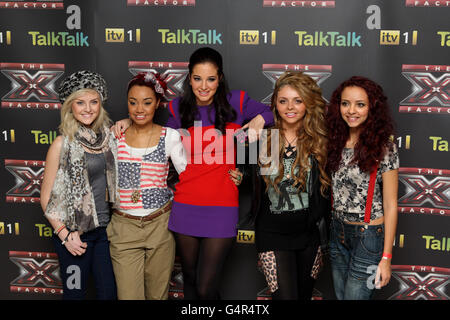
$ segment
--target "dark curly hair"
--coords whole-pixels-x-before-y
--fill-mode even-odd
[[[222,57],[218,51],[208,47],[204,47],[196,50],[190,57],[188,66],[189,74],[186,78],[183,85],[184,90],[180,102],[180,108],[181,128],[188,128],[193,126],[195,120],[196,120],[199,113],[195,95],[190,85],[190,76],[195,65],[205,63],[210,63],[217,67],[217,71],[219,78],[219,85],[213,99],[213,103],[215,110],[215,117],[214,122],[216,130],[217,129],[225,135],[225,127],[227,122],[231,122],[235,120],[237,116],[236,112],[229,103],[227,98],[229,93],[229,89],[223,70],[223,64]]]
[[[365,90],[369,101],[369,111],[367,119],[361,126],[359,138],[354,148],[354,157],[351,163],[356,163],[363,172],[371,172],[376,163],[384,157],[386,151],[390,149],[390,138],[394,131],[394,124],[390,114],[389,106],[387,102],[387,98],[384,94],[382,87],[373,81],[367,78],[359,76],[354,76],[339,85],[332,95],[329,103],[326,117],[327,121],[329,138],[328,139],[328,159],[327,168],[330,172],[334,172],[338,170],[342,151],[349,137],[349,127],[342,118],[340,111],[341,95],[344,89],[348,87],[359,87]]]

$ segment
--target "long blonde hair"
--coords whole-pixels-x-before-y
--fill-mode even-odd
[[[59,126],[59,130],[61,134],[68,137],[70,141],[74,138],[75,133],[78,131],[80,124],[74,117],[72,111],[72,103],[77,99],[83,95],[89,93],[97,93],[99,97],[100,107],[100,111],[98,116],[91,125],[91,129],[95,132],[99,132],[104,125],[108,126],[112,123],[107,112],[104,108],[101,100],[101,96],[95,90],[91,89],[81,89],[74,92],[70,95],[66,99],[62,106],[61,111],[61,122]]]
[[[293,185],[298,186],[298,190],[302,191],[306,190],[307,178],[310,167],[309,156],[313,155],[317,161],[320,174],[321,192],[324,196],[326,190],[330,185],[330,179],[325,170],[327,158],[327,129],[325,119],[325,111],[326,103],[322,96],[322,91],[315,81],[309,76],[301,72],[295,72],[287,71],[280,76],[276,82],[273,94],[271,100],[271,106],[274,116],[275,124],[272,129],[277,129],[279,133],[279,141],[285,141],[284,131],[282,126],[281,119],[276,107],[278,94],[282,87],[288,86],[297,91],[306,106],[306,111],[300,127],[297,133],[297,140],[296,145],[297,153],[296,158],[292,166],[290,175],[294,181]],[[279,159],[278,176],[272,181],[268,175],[264,175],[263,178],[266,182],[267,188],[271,185],[279,192],[277,185],[283,179],[284,173],[284,164],[283,160],[284,152],[284,143],[279,143],[278,155]],[[271,142],[271,134],[267,134],[267,150],[271,150],[270,146]],[[296,176],[294,173],[296,167],[300,168]]]

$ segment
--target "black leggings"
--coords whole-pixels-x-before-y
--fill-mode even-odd
[[[181,258],[184,287],[184,300],[210,299],[219,299],[219,292],[218,288],[220,284],[220,277],[225,260],[233,244],[234,238],[203,238],[184,235],[176,233],[177,249]]]
[[[277,277],[278,289],[272,295],[272,300],[311,300],[315,280],[311,276],[311,271],[316,255],[318,248],[317,246],[310,246],[303,250],[283,251],[274,251],[276,261]]]

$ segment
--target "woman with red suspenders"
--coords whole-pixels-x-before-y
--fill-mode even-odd
[[[378,84],[366,78],[354,76],[344,82],[333,92],[328,108],[327,116],[329,139],[328,167],[332,180],[332,194],[333,198],[330,249],[330,255],[335,293],[339,300],[367,300],[371,298],[375,288],[380,288],[388,284],[391,276],[391,266],[392,250],[397,224],[397,205],[399,160],[397,147],[389,138],[393,133],[393,123],[383,90]]]

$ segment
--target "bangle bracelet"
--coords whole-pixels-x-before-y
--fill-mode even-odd
[[[387,259],[385,260],[390,259],[392,258],[392,254],[387,253],[383,253],[382,258],[383,259]]]
[[[64,245],[68,240],[69,234],[70,236],[71,231],[69,231],[67,235],[63,241],[62,241],[61,245]]]
[[[60,227],[55,231],[54,232],[55,235],[58,235],[65,227],[65,225],[63,225]]]

